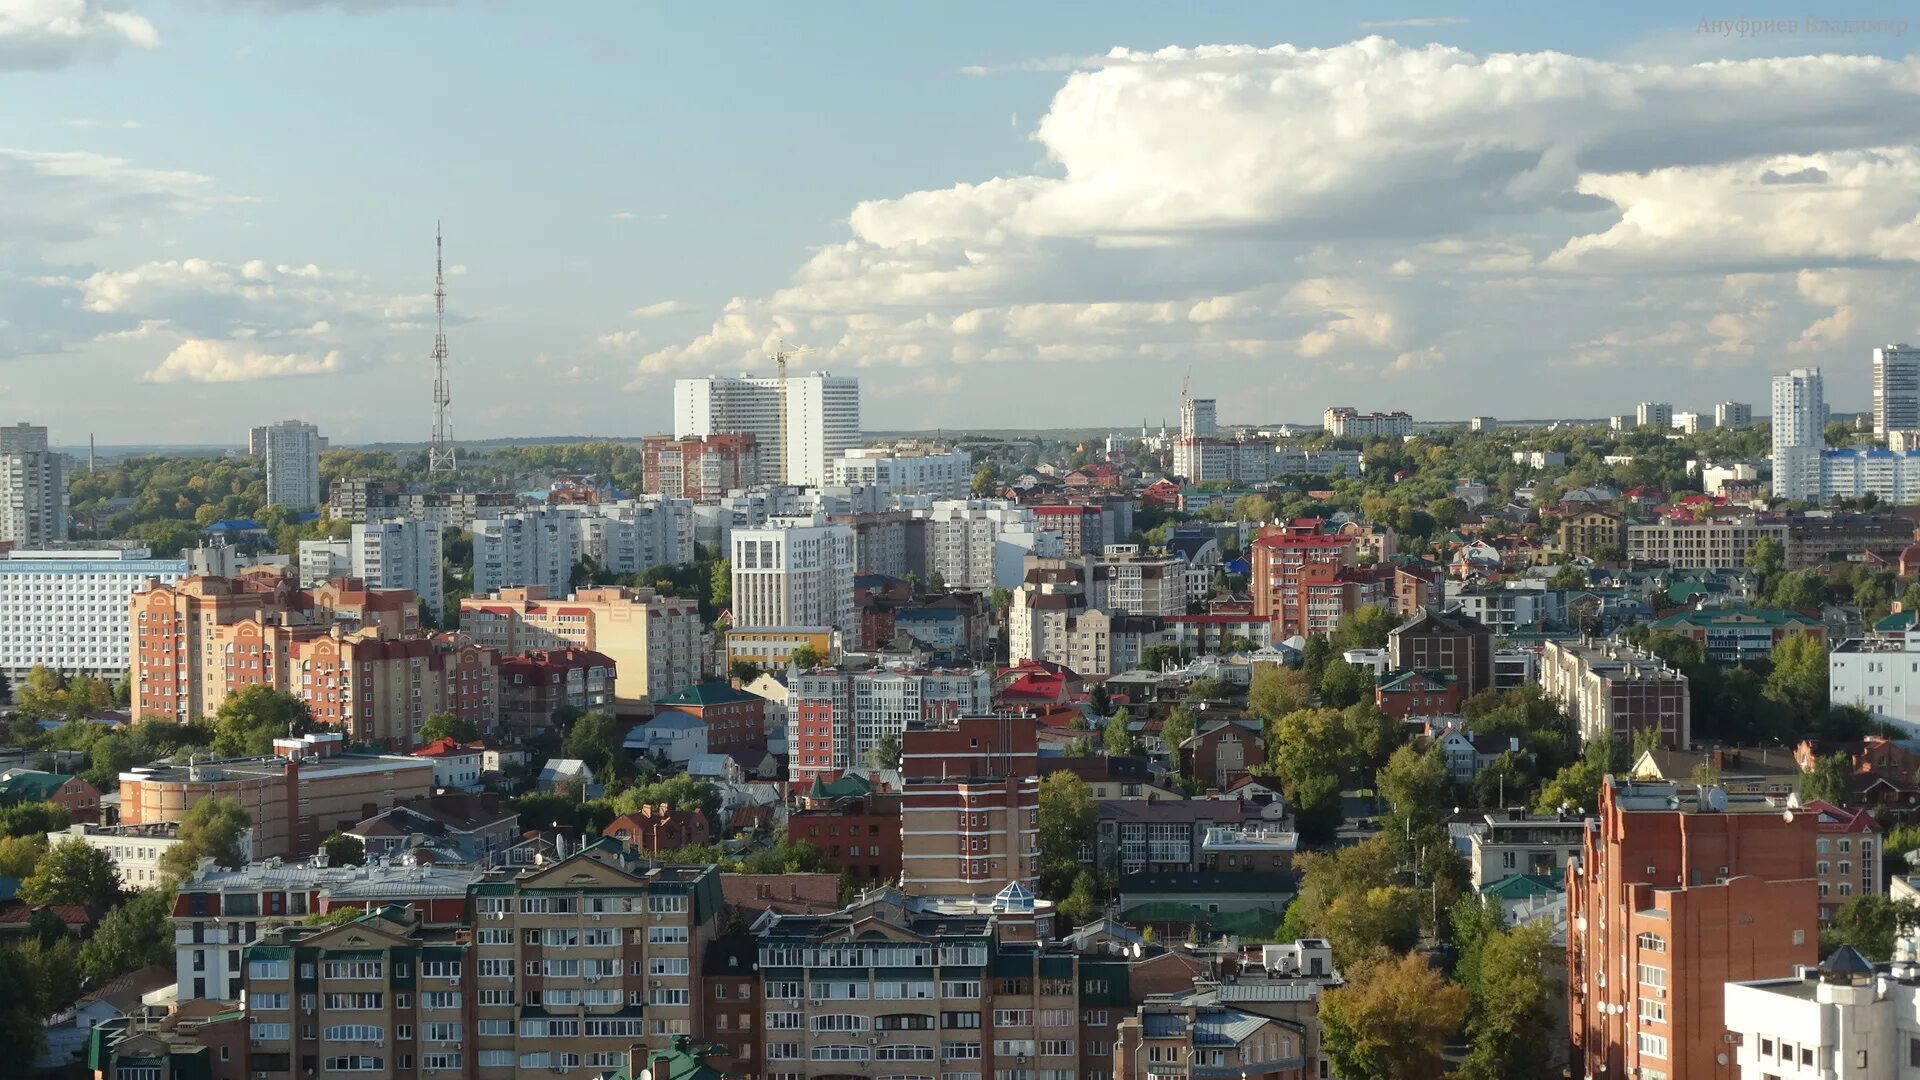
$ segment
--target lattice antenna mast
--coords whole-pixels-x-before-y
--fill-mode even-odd
[[[428,453],[428,476],[451,475],[457,471],[457,454],[449,411],[450,389],[446,368],[448,352],[444,324],[445,300],[443,242],[440,226],[436,222],[436,278],[435,282],[436,328],[432,357],[434,368],[434,425]]]

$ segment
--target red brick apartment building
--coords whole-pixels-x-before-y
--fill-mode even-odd
[[[1317,519],[1300,519],[1285,525],[1266,527],[1251,545],[1251,577],[1249,585],[1254,601],[1254,613],[1272,623],[1275,637],[1330,631],[1348,610],[1345,586],[1337,572],[1353,563],[1356,544],[1354,537],[1321,532]]]

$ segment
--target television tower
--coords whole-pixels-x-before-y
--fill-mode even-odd
[[[436,277],[434,294],[436,305],[436,331],[432,353],[434,368],[434,425],[428,452],[428,477],[451,476],[457,471],[457,455],[449,413],[450,391],[446,368],[448,350],[444,328],[445,299],[443,245],[440,227],[436,222]]]

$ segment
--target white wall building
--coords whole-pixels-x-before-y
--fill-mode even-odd
[[[1920,350],[1905,344],[1891,344],[1872,349],[1873,434],[1883,438],[1889,431],[1920,429]]]
[[[1910,959],[1897,960],[1889,971],[1874,971],[1849,947],[1829,957],[1819,968],[1804,968],[1790,978],[1727,983],[1724,988],[1724,1014],[1733,1036],[1726,1041],[1741,1080],[1847,1080],[1866,1077],[1909,1080],[1920,1077],[1920,973]]]
[[[361,579],[369,588],[410,590],[422,602],[435,622],[443,625],[445,620],[442,562],[442,528],[437,522],[397,520],[353,525],[350,542],[351,576]]]
[[[474,594],[483,596],[503,588],[536,585],[546,586],[553,597],[569,595],[572,571],[582,552],[576,515],[558,511],[539,510],[474,521],[472,529]]]
[[[855,447],[842,452],[830,461],[830,479],[833,484],[874,486],[889,495],[928,495],[940,498],[965,498],[971,489],[973,467],[971,453],[960,450],[934,452],[903,448],[863,448]]]
[[[1827,415],[1820,368],[1801,368],[1773,378],[1771,429],[1773,467],[1772,492],[1778,498],[1814,501],[1820,498],[1822,463]]]
[[[1820,498],[1824,502],[1842,498],[1856,498],[1871,493],[1884,503],[1900,505],[1920,502],[1920,450],[1895,451],[1872,448],[1867,449],[1829,450],[1822,454]]]
[[[859,386],[856,378],[813,372],[785,379],[785,444],[782,440],[781,380],[772,376],[707,377],[676,380],[674,395],[675,438],[727,434],[752,434],[759,449],[759,475],[764,482],[809,485],[829,482],[832,459],[859,444],[861,424]]]
[[[731,544],[733,625],[744,627],[775,626],[832,626],[846,634],[857,629],[853,597],[853,579],[856,561],[853,529],[843,525],[829,525],[819,517],[773,519],[763,528],[733,530]]]
[[[11,542],[17,547],[42,548],[67,538],[68,495],[62,458],[49,450],[47,428],[22,423],[0,428],[0,542]]]
[[[647,496],[641,498],[566,510],[575,515],[581,556],[592,560],[599,569],[618,574],[632,574],[660,566],[682,565],[695,559],[695,512],[692,500]]]
[[[1707,464],[1700,472],[1704,494],[1718,496],[1727,483],[1734,482],[1753,481],[1759,479],[1759,468],[1753,464],[1744,462],[1736,462],[1725,464]]]
[[[160,861],[166,852],[178,844],[178,822],[161,824],[108,826],[85,824],[72,824],[65,831],[46,833],[49,846],[69,841],[77,841],[111,855],[123,887],[128,890],[155,888],[163,883]],[[250,862],[252,858],[252,831],[249,827],[240,834],[238,845],[242,859]]]
[[[1413,419],[1410,414],[1401,411],[1362,413],[1350,406],[1328,406],[1323,413],[1323,427],[1336,437],[1359,438],[1371,438],[1375,437],[1400,438],[1412,434]]]
[[[1061,539],[1056,532],[1038,529],[1031,509],[1003,500],[949,500],[934,502],[929,510],[915,512],[926,519],[925,550],[929,574],[937,573],[951,589],[989,590],[995,587],[1012,588],[1022,580],[1025,556],[1059,557]]]
[[[993,703],[992,674],[988,669],[954,670],[918,670],[905,667],[857,672],[822,670],[794,675],[788,691],[788,717],[807,714],[816,727],[823,713],[832,716],[832,734],[829,747],[806,746],[791,718],[787,735],[791,779],[815,776],[825,771],[842,772],[862,765],[869,750],[886,738],[900,739],[908,720],[989,713]]]
[[[1752,423],[1752,408],[1751,404],[1728,401],[1715,405],[1715,426],[1720,428],[1735,429],[1742,429],[1750,427]]]
[[[265,426],[266,502],[295,510],[303,510],[317,505],[322,497],[319,462],[324,443],[315,425],[296,420],[287,420]]]
[[[1893,639],[1876,638],[1848,640],[1832,647],[1829,656],[1829,699],[1836,705],[1855,705],[1904,730],[1908,737],[1920,737],[1920,633],[1913,633]]]
[[[34,666],[44,666],[66,673],[125,679],[131,660],[129,609],[131,595],[151,578],[170,584],[187,577],[186,559],[152,559],[147,548],[101,549],[15,550],[0,558],[0,674],[19,684]]]
[[[302,588],[312,588],[334,579],[351,576],[354,544],[351,539],[330,540],[321,539],[299,541],[297,560],[298,580]]]
[[[1182,401],[1180,423],[1180,438],[1185,439],[1210,439],[1217,433],[1217,399],[1195,399],[1189,398]]]
[[[1635,419],[1636,425],[1642,427],[1650,426],[1665,429],[1674,427],[1674,413],[1670,404],[1661,402],[1641,402],[1636,406]]]
[[[1163,616],[1187,613],[1188,593],[1185,561],[1177,556],[1142,552],[1137,544],[1107,545],[1102,553],[1088,561],[1089,605],[1114,614]]]

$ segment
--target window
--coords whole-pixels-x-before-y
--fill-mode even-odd
[[[481,1036],[510,1036],[514,1033],[513,1028],[514,1022],[509,1019],[481,1019],[476,1022],[477,1033]]]
[[[689,972],[689,960],[684,957],[656,957],[650,959],[648,963],[648,974],[655,976],[686,976]]]
[[[326,1058],[323,1064],[324,1069],[331,1072],[356,1071],[376,1072],[385,1070],[385,1062],[383,1058],[367,1056],[343,1056]]]
[[[379,993],[328,993],[321,996],[324,1007],[329,1010],[354,1011],[368,1011],[379,1010],[383,1007],[384,995]]]
[[[324,975],[328,979],[380,980],[383,976],[383,966],[381,962],[377,961],[329,961],[324,964]]]
[[[769,1060],[800,1060],[804,1057],[802,1044],[795,1042],[775,1042],[767,1044],[765,1057]]]
[[[325,1041],[338,1041],[365,1042],[379,1044],[384,1042],[384,1029],[377,1026],[353,1024],[329,1026],[323,1029],[322,1036]]]
[[[690,1003],[690,991],[686,989],[678,989],[665,988],[651,990],[649,997],[649,1005],[686,1005]]]
[[[284,1041],[290,1038],[290,1025],[286,1023],[262,1023],[256,1022],[251,1025],[250,1038],[253,1042],[278,1041]]]
[[[942,1012],[941,1017],[941,1028],[946,1029],[979,1029],[981,1025],[981,1014],[977,1012]]]
[[[688,897],[684,895],[670,895],[650,894],[647,898],[647,909],[650,914],[681,914],[689,912]]]
[[[942,1046],[942,1060],[950,1061],[957,1060],[979,1060],[982,1055],[982,1047],[980,1043],[972,1042],[947,1043]]]
[[[1661,1058],[1667,1058],[1667,1041],[1665,1037],[1642,1032],[1637,1035],[1637,1045],[1639,1053],[1646,1056]]]
[[[1070,1056],[1075,1054],[1075,1043],[1071,1040],[1039,1040],[1039,1053],[1043,1056]]]
[[[769,1012],[766,1017],[768,1030],[782,1031],[787,1030],[801,1030],[804,1026],[804,1014],[796,1012]]]
[[[284,993],[250,993],[247,1000],[248,1006],[254,1011],[276,1011],[288,1009],[289,996]]]
[[[1667,951],[1666,941],[1658,935],[1650,932],[1643,932],[1637,936],[1638,947],[1643,951],[1662,953]]]
[[[1667,984],[1667,973],[1665,969],[1657,966],[1642,963],[1637,966],[1637,979],[1640,984],[1664,988]]]
[[[1638,1012],[1640,1019],[1644,1022],[1665,1022],[1666,1018],[1665,1002],[1656,999],[1642,998],[1638,1000]]]
[[[941,996],[947,998],[955,998],[971,1000],[978,1000],[982,995],[980,981],[942,981],[941,986]]]
[[[422,1067],[426,1069],[460,1069],[462,1065],[462,1054],[457,1052],[437,1052],[422,1055],[421,1062]]]
[[[815,1032],[863,1032],[867,1030],[868,1019],[865,1015],[851,1014],[824,1014],[812,1017],[810,1022],[811,1030]]]
[[[457,1009],[461,1007],[461,991],[430,991],[422,994],[422,1008],[431,1010],[436,1009]]]
[[[1033,1011],[1029,1009],[1001,1009],[994,1011],[994,1023],[996,1027],[1008,1027],[1012,1026],[1029,1027],[1033,1025]]]
[[[424,1037],[427,1041],[446,1042],[462,1042],[462,1025],[457,1022],[431,1022],[423,1026]]]
[[[442,978],[457,979],[461,973],[461,964],[457,961],[421,961],[421,976],[425,978]]]
[[[654,926],[647,929],[647,942],[651,944],[686,944],[689,940],[689,928],[682,926]]]
[[[515,1056],[512,1050],[480,1050],[477,1055],[479,1067],[512,1067],[515,1062]]]

